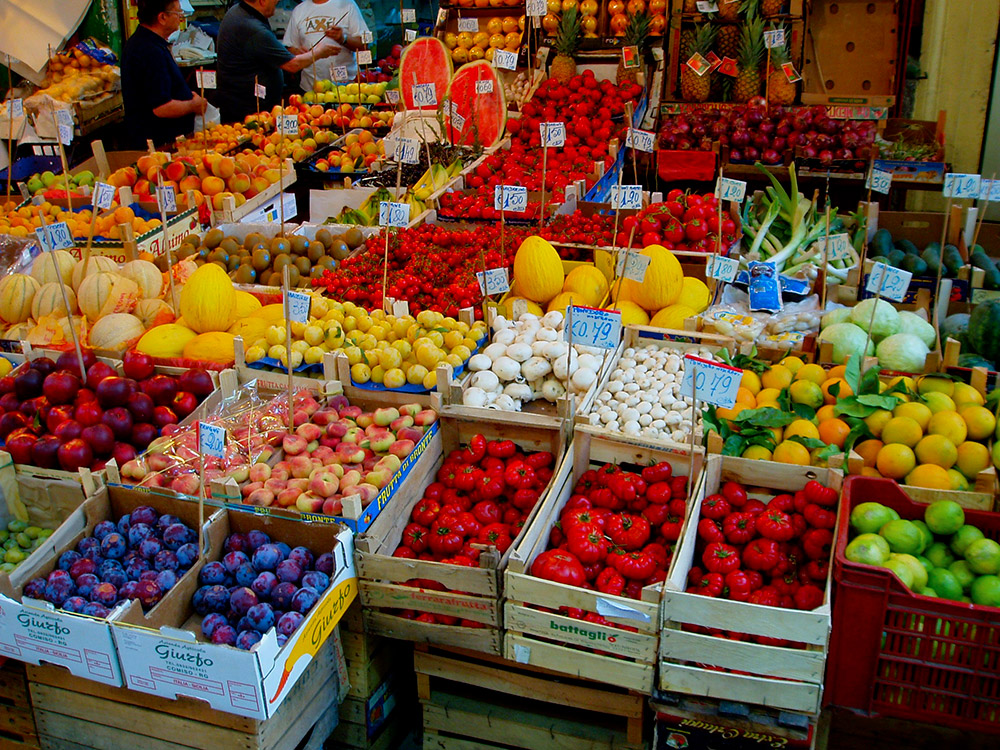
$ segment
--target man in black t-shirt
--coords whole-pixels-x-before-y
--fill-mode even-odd
[[[152,139],[157,146],[174,141],[179,136],[193,132],[195,114],[204,114],[207,104],[206,100],[192,92],[185,82],[182,73],[173,58],[167,40],[178,28],[185,15],[181,9],[179,0],[139,0],[138,9],[139,25],[125,45],[121,62],[123,99],[127,137],[134,148],[146,149],[146,139]]]

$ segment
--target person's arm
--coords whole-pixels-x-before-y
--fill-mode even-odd
[[[312,65],[315,61],[333,56],[338,52],[338,48],[333,46],[327,46],[321,45],[314,50],[305,52],[295,56],[280,66],[285,71],[289,73],[296,73]]]
[[[208,101],[197,94],[193,94],[191,100],[171,100],[151,110],[155,116],[159,118],[170,119],[182,117],[191,114],[203,114],[207,107]]]

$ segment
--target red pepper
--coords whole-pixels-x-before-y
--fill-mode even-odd
[[[688,588],[689,592],[711,597],[719,597],[722,593],[725,585],[723,576],[718,573],[708,573],[692,586]]]
[[[738,568],[740,564],[740,556],[738,550],[733,546],[719,542],[711,542],[706,546],[701,559],[706,568],[711,572],[725,574]]]
[[[502,511],[499,505],[491,499],[485,499],[474,505],[471,512],[483,526],[500,522],[502,518]]]
[[[794,500],[792,495],[786,494],[781,494],[772,498],[767,504],[767,510],[777,510],[787,514],[790,514],[794,509]]]
[[[718,522],[711,519],[701,519],[698,524],[698,536],[706,541],[711,543],[716,542],[721,542],[725,541],[725,537],[723,531]]]
[[[753,570],[746,570],[745,572],[748,578],[752,592],[758,589],[763,585],[763,577],[760,572]]]
[[[440,517],[433,522],[428,542],[429,549],[436,555],[443,556],[458,552],[463,544],[462,536],[450,526],[450,521],[454,517]]]
[[[731,507],[728,501],[722,495],[717,494],[706,497],[703,502],[701,508],[702,517],[718,520],[725,518],[731,511]]]
[[[654,558],[646,552],[638,551],[633,551],[622,555],[618,561],[617,569],[625,578],[635,582],[642,581],[650,577],[656,569],[656,562]]]
[[[788,515],[781,511],[769,509],[756,517],[756,526],[757,532],[766,538],[778,541],[787,541],[795,537],[795,530]]]
[[[399,546],[392,554],[393,557],[404,559],[416,559],[416,552],[407,546]]]
[[[793,538],[799,538],[807,530],[808,524],[804,516],[799,513],[794,513],[790,515],[791,523],[794,531]]]
[[[602,486],[607,486],[610,479],[623,472],[617,465],[608,463],[601,467],[597,472],[597,483]]]
[[[489,456],[500,459],[507,459],[513,456],[516,452],[517,448],[513,441],[509,440],[495,440],[487,442],[487,452]]]
[[[480,464],[483,469],[488,475],[495,476],[502,479],[506,466],[505,462],[496,457],[487,457]]]
[[[769,572],[772,578],[784,575],[788,571],[792,569],[792,562],[788,555],[779,552],[777,561],[774,567]]]
[[[803,512],[804,520],[811,526],[817,529],[833,529],[836,524],[836,513],[833,511],[819,505],[810,503],[806,506]]]
[[[813,610],[822,604],[824,596],[823,592],[819,587],[812,585],[804,585],[798,589],[794,595],[794,600],[796,608],[803,610]]]
[[[680,537],[683,525],[683,518],[677,516],[669,515],[660,528],[660,532],[668,542],[676,542]],[[721,539],[713,539],[710,541],[721,541]]]
[[[780,606],[780,596],[773,588],[768,586],[759,589],[755,591],[750,595],[749,602],[755,604],[776,607]]]
[[[455,477],[454,482],[455,489],[467,493],[471,492],[477,487],[484,472],[474,465],[466,465],[459,470]]]
[[[569,498],[564,506],[564,512],[576,508],[585,508],[589,509],[591,506],[591,502],[587,496],[575,494]]]
[[[649,522],[640,515],[632,515],[627,513],[613,514],[605,524],[604,531],[610,538],[613,543],[627,550],[635,550],[639,549],[648,542],[651,532]]]
[[[443,563],[465,567],[476,567],[475,562],[466,555],[460,554],[454,556],[445,558],[440,561]]]
[[[586,580],[585,572],[579,560],[570,553],[557,550],[547,550],[537,556],[531,567],[531,575],[544,579],[575,586],[581,586]]]
[[[567,542],[568,550],[579,559],[582,564],[589,565],[603,561],[607,555],[609,543],[599,528],[595,525],[576,525],[567,534]]]
[[[430,613],[422,613],[416,617],[414,621],[430,624],[437,624],[437,620],[435,615]]]
[[[567,534],[577,526],[585,526],[598,525],[599,528],[603,528],[603,524],[598,521],[597,517],[591,509],[578,508],[573,509],[568,512],[564,511],[560,518],[560,522]]]
[[[499,523],[492,523],[494,524],[485,525],[481,528],[476,538],[477,544],[492,545],[502,554],[511,546],[512,540],[509,529],[505,524]]]
[[[439,515],[441,510],[441,505],[437,500],[429,499],[425,498],[418,502],[411,513],[411,517],[413,521],[425,527],[429,527]]]
[[[659,482],[647,483],[647,487],[645,495],[648,502],[656,504],[665,504],[670,502],[672,495],[672,491],[668,481],[661,481]]]
[[[672,476],[672,467],[670,463],[664,461],[642,469],[641,476],[647,484],[652,485],[655,483],[666,482],[670,480]]]
[[[589,497],[594,507],[606,508],[614,510],[620,509],[624,506],[624,502],[612,493],[610,489],[606,487],[601,487],[590,491]]]
[[[436,475],[436,479],[447,488],[454,488],[456,479],[459,471],[459,466],[444,464],[438,471]]]
[[[549,537],[549,548],[557,548],[561,546],[565,540],[565,536],[559,522],[556,522],[550,530]]]
[[[585,495],[598,484],[598,475],[597,471],[591,469],[584,472],[581,476],[573,490],[574,494],[581,494]]]
[[[605,594],[617,596],[622,595],[626,582],[624,577],[616,570],[607,566],[598,575],[596,581],[596,586],[597,590]]]
[[[690,584],[696,584],[704,577],[705,573],[700,567],[696,566],[692,566],[688,574],[688,580]]]
[[[741,512],[728,514],[723,523],[723,531],[726,541],[735,545],[744,544],[753,539],[756,534],[755,518],[752,514]]]
[[[825,561],[829,560],[830,552],[833,540],[833,533],[828,529],[815,528],[806,531],[802,538],[802,546],[805,556],[811,560],[820,560]]]
[[[687,504],[684,498],[671,497],[673,498],[667,503],[671,515],[678,516],[682,518],[686,515],[687,509]]]
[[[641,510],[641,515],[654,527],[660,526],[669,516],[669,509],[667,504],[648,504]]]
[[[481,473],[478,485],[475,489],[475,495],[485,501],[492,501],[501,496],[505,490],[503,479],[494,475],[487,473]]]
[[[798,490],[793,497],[793,506],[796,512],[802,513],[806,505],[810,503],[804,491],[805,490]]]
[[[404,528],[403,532],[402,543],[416,553],[426,550],[428,546],[428,541],[429,529],[422,525],[415,523],[410,523]]]
[[[523,514],[516,508],[508,505],[504,510],[501,522],[509,526],[513,527],[513,525],[523,520]]]
[[[626,585],[625,589],[623,593],[625,597],[637,600],[642,599],[642,589],[644,584],[642,580],[629,580]]]
[[[780,596],[793,596],[800,587],[800,583],[794,575],[786,574],[779,578],[773,578],[770,585],[777,591]]]
[[[656,561],[658,568],[665,570],[668,566],[671,558],[671,554],[666,547],[657,543],[649,543],[642,550],[653,556]]]
[[[439,482],[433,482],[424,490],[423,499],[440,500],[445,489],[445,486]]]
[[[517,489],[510,501],[512,505],[522,511],[530,511],[536,504],[540,496],[538,490],[531,488]]]
[[[466,463],[473,464],[477,464],[486,456],[487,448],[487,439],[481,434],[476,434],[471,438],[468,446],[462,453],[462,458]]]
[[[671,489],[673,496],[682,500],[687,500],[687,489],[688,477],[676,476],[670,480]]]
[[[811,480],[805,485],[804,490],[807,497],[811,502],[824,506],[833,506],[837,504],[838,494],[835,490],[825,487],[817,481]]]
[[[553,475],[553,471],[551,467],[546,466],[535,469],[537,483],[539,487],[544,487],[548,485]]]
[[[478,562],[482,550],[472,544],[474,543],[478,544],[477,537],[465,541],[459,555],[466,557],[476,562]]]
[[[527,489],[532,487],[536,480],[535,470],[522,462],[508,464],[504,477],[507,484],[516,489]]]
[[[548,467],[552,465],[554,461],[554,457],[552,453],[547,451],[540,451],[527,455],[524,460],[527,465],[536,470]]]
[[[744,548],[742,555],[743,564],[750,569],[761,571],[768,571],[773,569],[778,562],[780,554],[778,544],[773,539],[755,539]]]
[[[725,575],[725,585],[728,589],[728,598],[737,601],[748,601],[752,591],[750,581],[745,571],[739,570],[734,570]]]
[[[742,508],[742,511],[750,513],[757,514],[764,511],[766,507],[763,502],[756,498],[749,498]]]
[[[476,519],[475,515],[468,511],[461,511],[455,514],[455,519],[452,523],[452,528],[465,537],[476,536],[483,525]]]

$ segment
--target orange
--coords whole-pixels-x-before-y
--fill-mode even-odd
[[[819,385],[823,384],[828,378],[826,371],[819,364],[808,364],[803,366],[795,373],[795,381],[803,380],[807,380]]]
[[[864,466],[861,472],[861,476],[865,476],[877,478],[883,477],[882,476],[877,469],[869,466]]]
[[[908,417],[914,420],[920,426],[921,430],[926,430],[932,415],[931,409],[925,404],[918,402],[905,402],[897,405],[893,410],[893,417]]]
[[[952,490],[952,481],[946,469],[934,464],[923,464],[913,469],[905,478],[905,483],[908,485],[941,490]]]
[[[945,437],[935,434],[931,434],[922,438],[917,444],[914,450],[917,458],[921,464],[931,464],[939,466],[946,470],[952,468],[957,460],[957,450],[955,445]]]
[[[933,415],[928,424],[928,433],[946,436],[955,446],[965,442],[968,431],[965,421],[959,413],[952,411],[942,411]]]
[[[784,436],[786,440],[792,437],[797,436],[805,438],[819,439],[820,434],[817,428],[813,423],[803,419],[800,419],[793,422],[786,427],[784,431]]]
[[[745,404],[750,408],[755,408],[757,404],[753,394],[747,389],[742,387],[738,389],[735,402]]]
[[[776,462],[790,464],[802,465],[806,466],[811,464],[811,456],[809,450],[800,443],[790,440],[786,440],[777,445],[772,455],[772,460]]]
[[[880,440],[874,439],[868,439],[855,446],[853,450],[862,457],[865,467],[875,467],[878,453],[884,445]]]
[[[828,372],[828,378],[844,378],[846,374],[846,365],[838,365],[831,368]]]
[[[971,404],[966,404],[961,407],[959,411],[960,416],[964,419],[967,426],[968,439],[977,441],[986,439],[992,435],[996,426],[996,418],[990,410],[982,406]]]
[[[835,405],[831,404],[826,404],[817,411],[816,418],[819,423],[822,423],[828,420],[835,418]]]
[[[839,448],[843,448],[846,440],[851,428],[846,422],[838,418],[833,418],[820,423],[818,428],[819,438],[828,445],[835,445]]]
[[[719,408],[716,413],[720,419],[733,420],[741,412],[749,407],[745,403],[737,402],[731,409]]]
[[[848,384],[843,378],[831,378],[821,383],[821,388],[824,395],[824,401],[828,404],[834,404],[838,399],[847,397],[853,395],[853,391]],[[836,395],[831,394],[830,389],[834,384],[838,384],[839,388]]]
[[[877,469],[882,476],[899,480],[907,476],[916,466],[916,459],[913,452],[908,446],[896,443],[886,445],[879,451],[876,461]]]
[[[910,417],[894,417],[885,424],[880,437],[887,444],[897,443],[913,448],[924,435],[918,423]]]
[[[775,365],[762,374],[760,380],[763,388],[781,390],[787,387],[791,383],[793,376],[792,371],[781,365]]]

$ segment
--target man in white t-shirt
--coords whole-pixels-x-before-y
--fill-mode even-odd
[[[305,0],[292,11],[283,41],[286,46],[296,54],[308,51],[318,44],[317,48],[332,45],[339,48],[339,52],[301,70],[301,86],[304,91],[312,91],[316,80],[333,80],[333,67],[347,67],[349,79],[353,81],[357,74],[355,51],[368,49],[361,36],[369,30],[356,3],[352,0]]]

